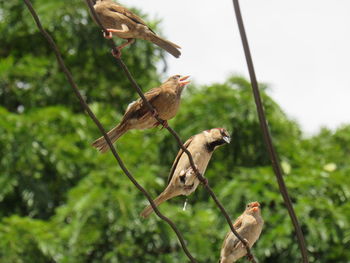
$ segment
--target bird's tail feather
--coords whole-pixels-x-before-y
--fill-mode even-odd
[[[179,50],[181,47],[177,45],[176,44],[169,41],[161,38],[161,37],[154,35],[153,39],[152,40],[153,43],[164,49],[175,57],[177,58],[180,57],[181,53]]]
[[[158,206],[162,203],[175,196],[175,194],[169,194],[169,190],[168,192],[167,189],[162,193],[157,197],[157,198],[153,200],[156,206]],[[141,213],[140,215],[145,218],[147,218],[153,211],[153,209],[151,205],[148,205]]]
[[[107,134],[112,143],[113,143],[120,137],[128,130],[125,124],[120,124],[108,132]],[[104,153],[108,151],[109,150],[109,146],[107,143],[107,142],[103,136],[99,138],[92,143],[92,146],[96,148],[102,153]]]

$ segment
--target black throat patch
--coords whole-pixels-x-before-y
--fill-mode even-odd
[[[208,151],[209,152],[215,151],[214,150],[216,146],[218,146],[222,145],[226,143],[223,139],[222,139],[209,143],[206,144],[206,148]]]

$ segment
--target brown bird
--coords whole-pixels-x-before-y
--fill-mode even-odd
[[[178,49],[182,48],[181,47],[173,43],[158,36],[155,32],[150,29],[142,19],[133,13],[129,10],[121,6],[112,0],[96,0],[94,7],[95,11],[99,18],[102,24],[107,30],[109,34],[108,35],[104,34],[105,38],[110,38],[114,35],[127,40],[127,42],[117,47],[118,53],[113,55],[120,59],[121,53],[121,49],[133,43],[137,39],[141,39],[146,40],[152,42],[165,50],[177,58],[182,54]]]
[[[129,104],[121,121],[118,125],[107,133],[110,139],[113,143],[128,130],[135,129],[145,129],[155,127],[159,125],[159,123],[154,117],[157,115],[160,119],[165,120],[164,127],[167,127],[167,121],[173,118],[179,109],[181,96],[184,87],[191,82],[186,80],[190,77],[186,76],[182,77],[178,74],[167,79],[161,86],[150,90],[144,94],[147,100],[155,108],[155,112],[150,111],[141,98]],[[109,150],[109,147],[104,137],[101,137],[91,144],[103,153]]]
[[[261,215],[260,204],[257,202],[253,202],[248,204],[245,210],[242,215],[238,217],[234,223],[234,227],[240,235],[240,236],[246,240],[250,248],[251,248],[258,239],[261,233],[264,222]],[[230,263],[235,262],[247,254],[246,248],[240,240],[230,231],[226,236],[221,249],[220,263]]]
[[[168,185],[166,188],[154,201],[157,206],[169,199],[181,195],[189,195],[195,191],[200,182],[197,177],[190,164],[187,154],[182,149],[181,148],[176,157],[171,169],[168,180]],[[184,146],[188,149],[192,156],[195,164],[200,173],[203,175],[214,151],[219,146],[230,142],[230,137],[227,131],[222,128],[215,128],[200,133],[191,137],[185,142]],[[153,208],[150,205],[145,208],[141,214],[142,217],[146,218],[153,212]]]

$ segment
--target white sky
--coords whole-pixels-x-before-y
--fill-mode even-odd
[[[240,0],[241,6],[258,80],[269,84],[270,88],[269,94],[278,102],[289,116],[296,119],[307,134],[316,133],[321,126],[335,128],[344,123],[350,123],[350,0]],[[162,18],[163,35],[172,41],[182,46],[182,57],[178,59],[168,56],[169,74],[190,74],[196,83],[209,84],[213,82],[223,82],[230,73],[238,73],[248,78],[248,74],[240,38],[233,10],[232,0],[179,0],[175,1],[157,0],[123,0],[123,4],[140,8],[152,18]]]

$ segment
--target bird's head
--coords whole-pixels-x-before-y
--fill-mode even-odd
[[[208,130],[204,131],[204,134],[206,138],[206,142],[208,150],[211,151],[215,150],[218,146],[222,146],[221,145],[230,143],[231,139],[230,135],[229,134],[226,129],[222,128],[215,128]]]
[[[261,214],[261,211],[259,202],[255,201],[257,202],[252,202],[248,204],[247,205],[245,211],[245,213],[253,216],[257,216]]]
[[[191,77],[189,76],[174,75],[174,76],[169,77],[166,82],[167,82],[173,85],[182,91],[183,88],[191,82],[190,80],[187,80]]]

